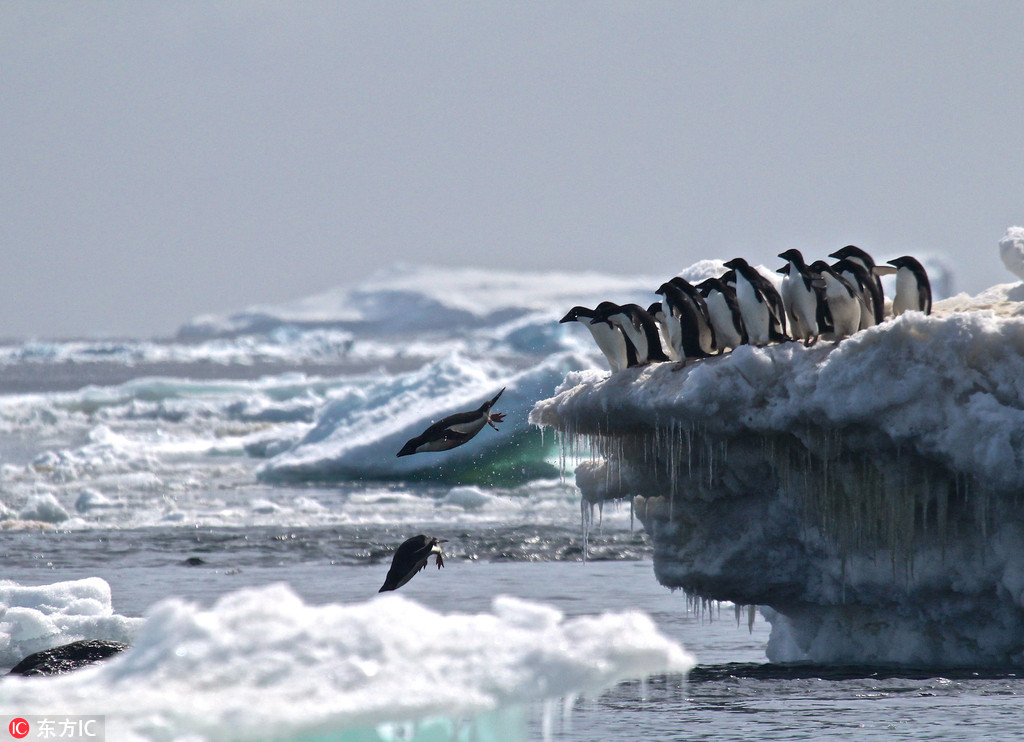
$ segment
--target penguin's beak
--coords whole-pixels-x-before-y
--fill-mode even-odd
[[[490,402],[490,405],[493,406],[498,400],[504,391],[505,391],[506,387],[503,387],[495,396]]]

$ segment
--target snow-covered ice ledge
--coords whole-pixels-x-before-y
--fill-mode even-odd
[[[554,396],[536,403],[530,422],[559,430],[568,458],[584,453],[575,476],[586,500],[629,497],[655,546],[655,574],[662,584],[707,598],[762,606],[773,627],[768,653],[769,660],[918,665],[1024,665],[1024,303],[1024,285],[998,286],[973,299],[962,295],[937,304],[933,317],[913,313],[860,333],[837,346],[824,341],[809,349],[795,342],[762,349],[747,346],[676,372],[667,363],[610,374],[590,371],[570,373]]]

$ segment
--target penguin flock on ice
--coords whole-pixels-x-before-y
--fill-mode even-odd
[[[894,317],[908,311],[931,312],[931,290],[926,271],[918,260],[907,255],[877,266],[870,255],[856,246],[849,245],[829,255],[836,262],[817,260],[808,265],[799,250],[790,249],[778,255],[787,262],[777,273],[783,274],[781,289],[741,257],[725,262],[727,272],[694,285],[680,277],[671,278],[653,292],[661,297],[645,309],[634,303],[619,305],[606,300],[593,308],[574,306],[559,322],[578,322],[586,326],[614,372],[655,362],[676,362],[681,369],[687,362],[720,354],[745,344],[760,346],[787,341],[802,341],[808,348],[824,336],[837,342],[885,320],[885,302],[880,275],[896,274],[896,292],[891,305]],[[488,425],[496,429],[505,416],[491,411],[504,389],[475,410],[448,415],[405,443],[397,456],[450,450],[469,441]],[[405,540],[396,550],[380,593],[401,588],[434,557],[438,570],[444,566],[441,544],[447,540],[421,534]]]
[[[720,354],[744,344],[759,346],[788,341],[800,341],[809,347],[823,337],[837,342],[885,320],[885,302],[880,275],[896,274],[896,292],[891,305],[894,317],[908,311],[931,312],[931,290],[926,270],[916,258],[905,255],[878,266],[867,252],[851,244],[829,255],[834,261],[817,260],[807,265],[800,251],[792,248],[778,255],[787,262],[777,273],[783,274],[781,289],[740,256],[725,263],[728,272],[693,285],[681,277],[672,278],[654,290],[662,298],[645,309],[635,303],[620,305],[605,300],[593,308],[574,306],[559,322],[577,322],[587,327],[614,372],[654,362],[675,361],[679,369],[691,361]]]

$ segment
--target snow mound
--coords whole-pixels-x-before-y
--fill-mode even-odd
[[[101,665],[67,676],[31,681],[10,678],[0,685],[0,709],[20,714],[43,713],[59,707],[64,713],[106,714],[107,730],[119,740],[153,739],[236,740],[315,738],[390,739],[381,725],[408,723],[440,726],[446,739],[468,719],[496,716],[515,727],[515,709],[523,704],[603,688],[624,679],[659,672],[688,672],[694,661],[680,646],[660,635],[650,619],[637,611],[567,619],[555,609],[506,597],[495,598],[492,613],[442,615],[395,594],[357,605],[308,606],[284,584],[227,594],[208,611],[174,598],[153,607],[131,650]]]

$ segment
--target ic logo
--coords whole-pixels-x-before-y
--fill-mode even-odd
[[[9,731],[12,737],[19,739],[26,737],[29,733],[30,729],[29,722],[23,718],[17,717],[12,719],[9,725]]]

